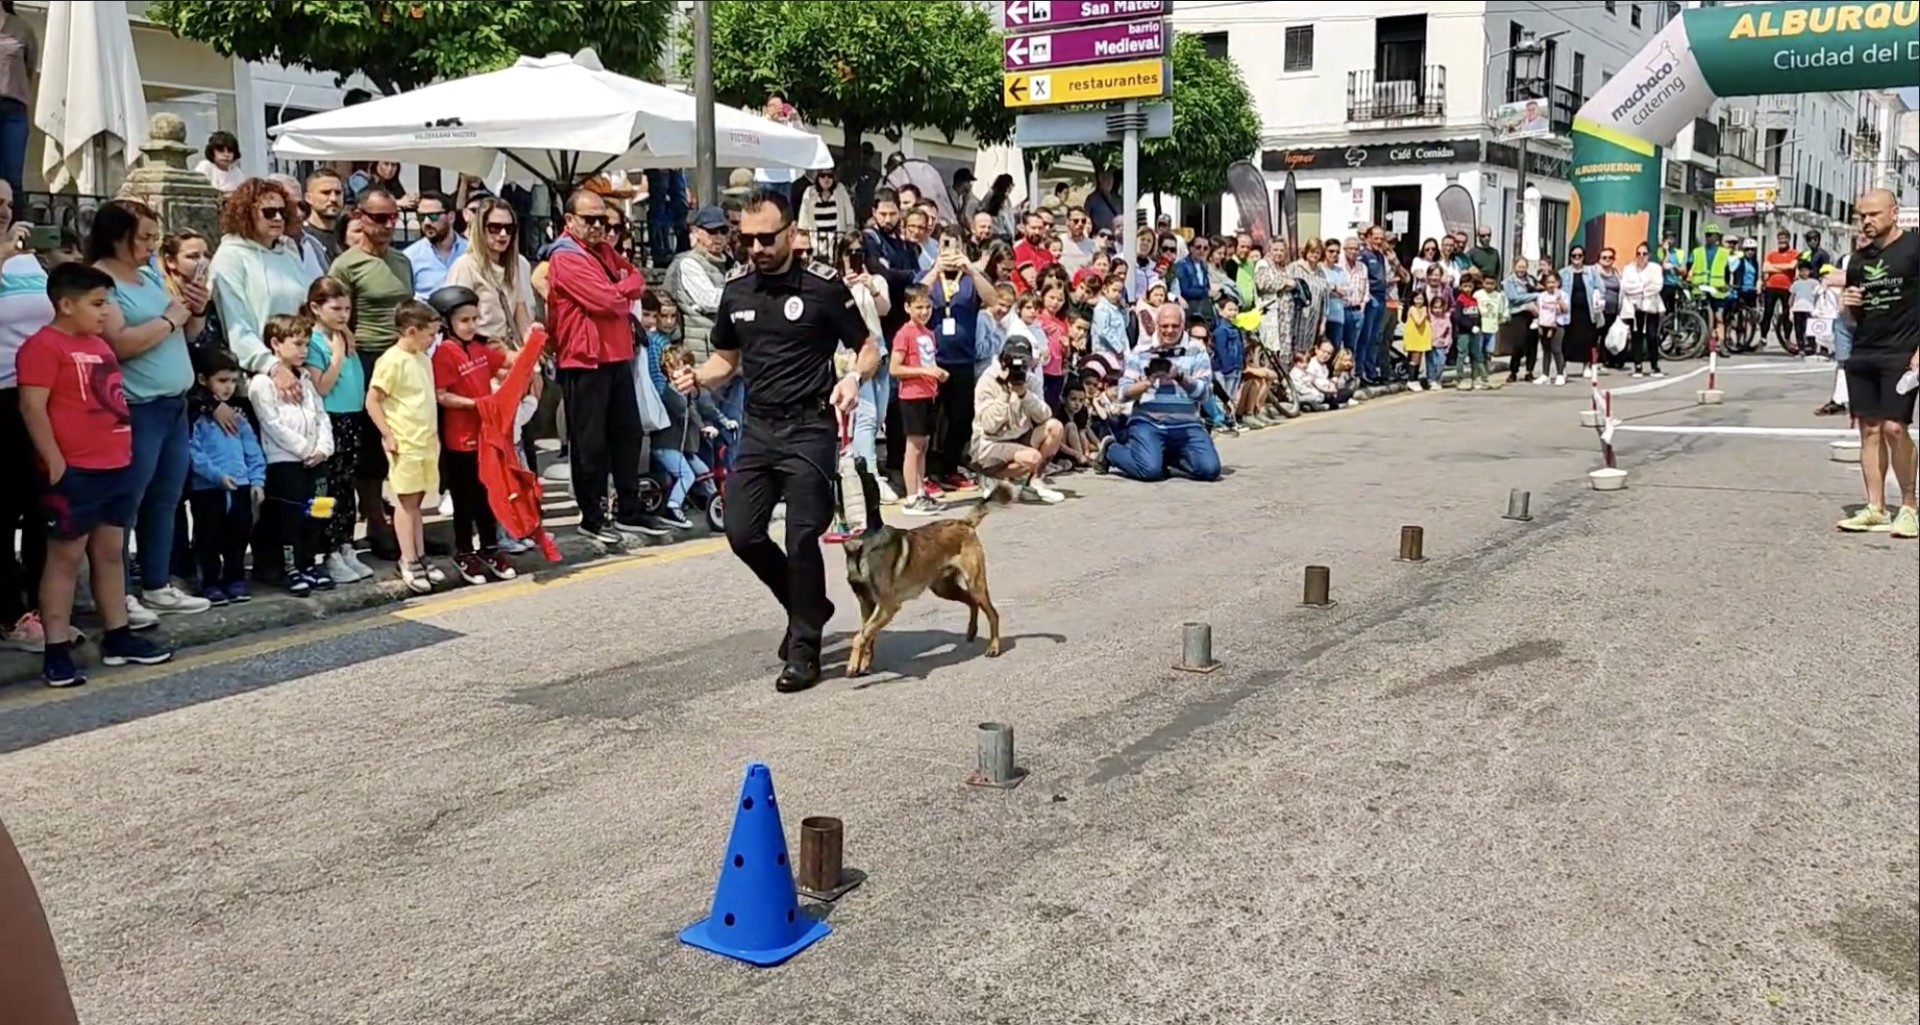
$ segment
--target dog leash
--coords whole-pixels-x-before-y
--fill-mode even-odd
[[[835,509],[835,521],[832,529],[822,535],[822,542],[829,544],[841,544],[854,535],[846,521],[844,475],[842,469],[850,443],[850,417],[843,413],[837,413],[839,429],[839,443],[831,483]]]

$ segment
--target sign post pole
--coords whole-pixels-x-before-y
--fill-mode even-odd
[[[1126,122],[1122,143],[1122,184],[1124,213],[1122,258],[1125,266],[1132,266],[1138,252],[1137,246],[1139,227],[1138,213],[1140,200],[1139,184],[1140,130],[1139,102],[1128,101],[1122,106]]]

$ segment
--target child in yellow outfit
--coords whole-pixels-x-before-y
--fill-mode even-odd
[[[395,500],[394,523],[400,555],[399,573],[406,586],[416,593],[427,593],[446,578],[443,572],[425,562],[422,503],[426,495],[439,493],[438,407],[432,366],[428,354],[441,323],[440,314],[425,303],[410,300],[395,311],[396,343],[377,359],[368,386],[365,409],[378,431],[389,462],[388,482]]]

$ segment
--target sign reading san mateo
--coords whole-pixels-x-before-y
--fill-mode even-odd
[[[1162,57],[1167,51],[1167,21],[1155,18],[1092,26],[1061,31],[1009,36],[1003,39],[1004,69],[1010,72],[1026,68],[1043,68],[1121,60]]]
[[[1165,18],[1172,8],[1171,0],[1001,0],[1007,34],[1003,40],[1003,106],[1015,109],[1153,99],[1169,94],[1172,70],[1165,57],[1170,48],[1171,30]]]
[[[1003,0],[1004,23],[1010,32],[1053,26],[1083,24],[1129,18],[1166,17],[1171,7],[1171,0]]]

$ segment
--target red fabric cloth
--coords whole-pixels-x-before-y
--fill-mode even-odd
[[[478,339],[463,343],[447,337],[434,351],[432,359],[436,388],[477,402],[492,395],[492,379],[506,363],[506,354]],[[444,449],[459,452],[476,452],[480,446],[481,424],[477,409],[441,408],[441,441]]]
[[[630,321],[632,307],[646,289],[643,275],[605,243],[590,248],[569,233],[557,241],[548,258],[549,301],[547,322],[555,341],[557,365],[564,369],[594,369],[604,364],[630,362],[635,354],[633,332]]]
[[[528,394],[532,378],[549,339],[544,330],[534,330],[499,389],[477,402],[480,424],[479,474],[498,522],[512,538],[535,538],[548,561],[559,562],[560,555],[553,539],[542,527],[542,492],[538,475],[519,463],[518,444],[514,424],[521,400]]]

